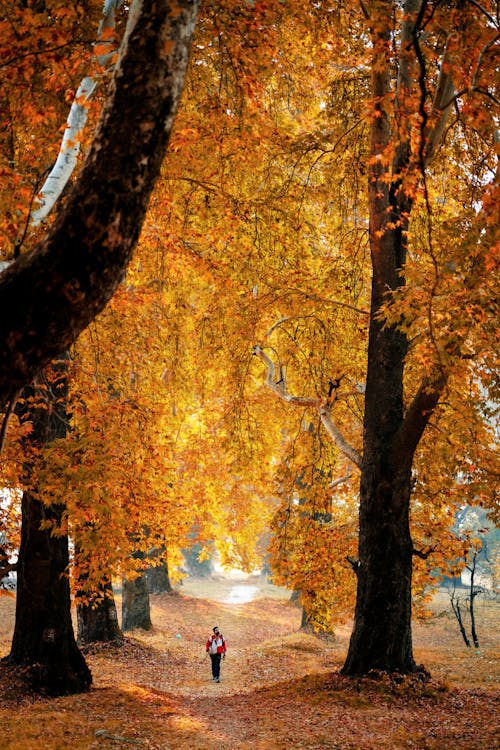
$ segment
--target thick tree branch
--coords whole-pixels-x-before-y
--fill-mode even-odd
[[[84,166],[49,234],[36,248],[17,259],[0,275],[0,397],[7,401],[20,387],[32,380],[37,370],[70,346],[81,332],[105,306],[122,280],[140,232],[152,189],[159,174],[184,81],[199,0],[135,0],[130,11],[125,38],[98,128]]]
[[[424,154],[424,161],[426,165],[430,162],[442,142],[451,112],[460,97],[471,92],[477,92],[489,97],[498,104],[496,97],[488,91],[484,90],[479,86],[478,82],[484,59],[489,52],[499,41],[500,35],[496,34],[482,49],[479,54],[470,88],[457,91],[454,85],[450,71],[451,67],[449,51],[449,39],[444,52],[440,72],[433,103],[433,112],[435,116],[434,126],[427,132]]]
[[[318,398],[294,396],[287,391],[286,380],[282,375],[278,381],[276,381],[276,369],[274,364],[270,357],[268,357],[260,346],[256,345],[254,348],[254,354],[262,360],[266,366],[267,371],[266,378],[266,385],[281,399],[289,403],[304,407],[311,407],[317,410],[323,425],[329,435],[343,454],[348,458],[359,468],[361,468],[361,456],[355,448],[348,443],[335,423],[331,415],[332,403],[328,404]]]
[[[433,377],[424,377],[420,386],[406,414],[394,446],[394,453],[398,458],[398,464],[411,460],[425,429],[446,385],[448,376],[443,370],[439,370]]]
[[[11,572],[17,571],[17,563],[13,563],[5,562],[5,563],[0,559],[0,580],[5,577]]]
[[[0,456],[4,450],[6,439],[8,426],[12,415],[15,409],[19,392],[17,392],[11,399],[6,408],[5,413],[3,417],[2,422],[0,429]]]
[[[260,346],[256,345],[253,350],[254,354],[260,358],[265,364],[267,369],[266,384],[277,396],[288,403],[292,403],[296,405],[307,407],[313,407],[319,410],[320,400],[316,398],[295,396],[287,392],[286,382],[283,377],[283,372],[280,373],[280,377],[278,381],[276,379],[276,369],[274,364],[271,359],[267,356]]]
[[[443,59],[438,85],[434,99],[433,108],[436,117],[434,125],[426,134],[423,156],[424,165],[428,165],[436,153],[443,140],[455,99],[455,88],[450,74],[444,71],[446,67]]]
[[[332,418],[331,409],[332,408],[321,403],[318,408],[322,423],[328,433],[337,446],[345,456],[351,460],[359,469],[361,468],[362,458],[358,451],[346,441],[341,432],[336,425]]]

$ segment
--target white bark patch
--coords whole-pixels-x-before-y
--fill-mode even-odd
[[[82,79],[75,96],[68,117],[58,156],[38,196],[38,207],[32,211],[31,219],[35,227],[48,216],[72,174],[76,166],[84,129],[88,118],[89,103],[97,86],[97,79],[87,76]],[[108,70],[115,63],[117,56],[117,41],[114,33],[115,27],[115,11],[121,4],[121,0],[105,0],[95,48],[96,59],[101,72]]]
[[[76,165],[83,131],[87,120],[89,101],[96,87],[97,83],[90,77],[85,77],[80,84],[71,107],[58,156],[56,161],[39,195],[40,207],[32,212],[32,221],[35,226],[45,219],[61,194]]]

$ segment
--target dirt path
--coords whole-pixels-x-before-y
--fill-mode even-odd
[[[261,687],[331,669],[337,663],[342,646],[338,640],[321,640],[311,635],[299,633],[301,612],[299,608],[288,604],[288,594],[281,595],[268,586],[275,598],[266,597],[267,589],[251,582],[233,584],[224,579],[207,582],[200,581],[184,586],[180,595],[163,595],[152,597],[152,619],[156,627],[150,634],[136,631],[130,634],[130,642],[116,656],[120,661],[119,678],[125,684],[138,675],[138,667],[142,684],[150,684],[160,690],[167,690],[192,698],[213,697],[252,692]],[[222,663],[220,684],[214,684],[211,679],[210,661],[205,651],[205,643],[214,625],[219,625],[228,643],[227,657]],[[99,653],[91,656],[96,687],[116,686],[117,672],[106,669],[107,657],[100,662]],[[138,659],[138,651],[146,647],[151,659],[143,655]],[[252,600],[242,602],[246,588],[249,594],[254,593]],[[133,652],[137,658],[129,659]],[[206,600],[201,594],[211,596]]]
[[[86,653],[95,680],[91,693],[50,700],[12,694],[12,673],[0,669],[0,750],[106,750],[136,747],[141,750],[443,750],[495,750],[500,747],[496,719],[499,710],[498,659],[499,635],[493,626],[498,610],[491,614],[490,638],[486,639],[480,656],[460,648],[452,620],[443,615],[415,627],[416,656],[432,667],[435,677],[448,681],[448,689],[434,683],[347,680],[339,675],[350,633],[349,625],[338,628],[335,639],[324,639],[299,631],[300,610],[288,603],[288,594],[254,581],[217,580],[186,583],[181,594],[152,596],[153,631],[129,633],[123,648],[99,646]],[[216,623],[228,640],[228,657],[223,664],[221,684],[213,684],[203,644]],[[7,653],[13,622],[13,602],[0,601],[0,655]],[[482,626],[486,629],[486,612],[482,612]],[[258,597],[246,602],[250,593]]]

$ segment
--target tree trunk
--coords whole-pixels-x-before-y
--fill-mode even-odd
[[[23,492],[21,539],[17,570],[17,591],[15,627],[9,660],[15,664],[27,666],[35,688],[55,696],[86,691],[92,682],[91,674],[76,644],[72,625],[70,591],[68,575],[69,559],[67,534],[51,534],[51,524],[58,528],[64,528],[64,506],[58,504],[44,505],[36,496],[36,492],[27,490]],[[65,409],[67,390],[67,358],[62,358],[53,368],[57,379],[50,377],[42,384],[38,379],[24,394],[27,407],[21,416],[22,422],[30,421],[33,427],[28,442],[41,448],[50,441],[65,435],[67,420]],[[28,474],[32,467],[28,465],[24,468]],[[30,398],[36,399],[31,407]]]
[[[111,583],[108,580],[103,586],[103,592],[104,596],[95,603],[81,604],[77,605],[78,643],[81,645],[88,645],[92,643],[103,642],[113,642],[119,644],[123,643],[123,635],[118,624],[118,617]]]
[[[131,580],[123,580],[122,608],[122,629],[124,632],[138,628],[145,630],[152,630],[152,624],[150,616],[150,607],[149,594],[146,575],[142,574]]]
[[[412,544],[409,527],[409,510],[412,464],[414,447],[401,450],[400,440],[404,414],[403,380],[407,343],[406,337],[394,327],[385,326],[379,315],[388,291],[396,290],[404,284],[404,266],[406,258],[408,221],[412,202],[405,193],[403,177],[408,167],[409,146],[403,137],[397,146],[391,146],[394,135],[389,114],[391,99],[390,24],[382,23],[372,30],[373,52],[371,85],[373,100],[373,111],[370,132],[370,153],[374,156],[370,165],[368,189],[370,221],[369,232],[372,269],[371,303],[360,492],[358,580],[354,627],[343,672],[350,675],[367,673],[372,670],[407,673],[416,670],[412,654],[411,613]],[[393,148],[391,172],[384,160],[375,157]],[[401,75],[408,75],[406,60],[402,57],[400,64]],[[409,82],[403,78],[400,90]],[[406,114],[403,110],[400,114],[402,121]]]
[[[478,554],[477,552],[473,554],[471,565],[470,564],[469,568],[471,574],[470,585],[469,608],[471,627],[471,635],[475,649],[479,649],[479,642],[476,629],[474,605],[475,598],[480,592],[475,586],[475,575],[477,564],[477,558]]]
[[[146,571],[146,579],[149,593],[159,594],[162,593],[173,593],[173,588],[170,581],[169,574],[168,564],[166,561],[161,564],[153,567],[149,567]]]
[[[358,580],[355,622],[347,658],[342,672],[349,675],[366,674],[373,670],[408,673],[416,670],[412,649],[411,615],[412,544],[410,535],[408,514],[410,487],[408,471],[403,477],[392,478],[389,466],[382,476],[372,477],[370,482],[365,475],[362,480],[360,519]]]
[[[303,606],[302,608],[301,620],[300,629],[303,630],[308,629],[312,629],[312,627],[307,613],[305,608]]]
[[[461,634],[464,642],[467,647],[470,648],[470,642],[467,635],[463,622],[462,614],[461,610],[460,599],[458,596],[455,596],[456,593],[454,588],[452,595],[450,597],[452,610],[456,618],[459,628]]]

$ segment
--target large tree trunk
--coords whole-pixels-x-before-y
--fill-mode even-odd
[[[60,524],[64,508],[60,506],[44,506],[28,492],[23,494],[21,542],[17,572],[17,591],[15,628],[9,659],[12,663],[28,667],[35,688],[51,695],[61,695],[82,692],[90,687],[92,680],[91,674],[75,641],[71,617],[70,587],[67,574],[69,561],[67,536],[58,537],[52,536],[49,530],[40,530],[41,522],[48,520]]]
[[[410,476],[408,471],[400,472],[388,466],[374,474],[369,467],[363,473],[361,490],[358,579],[355,621],[347,658],[342,672],[346,674],[365,674],[373,670],[407,673],[415,671],[416,667],[413,657],[411,627],[412,544],[409,527]]]
[[[372,264],[371,315],[370,320],[360,492],[358,584],[354,626],[347,658],[343,670],[345,674],[362,674],[374,670],[410,672],[415,669],[412,651],[411,628],[411,597],[412,545],[409,527],[409,509],[412,454],[400,465],[400,455],[394,449],[403,421],[403,378],[407,344],[405,336],[393,327],[386,327],[378,315],[388,291],[395,290],[404,283],[408,221],[411,204],[405,194],[402,176],[408,167],[409,149],[404,140],[394,147],[392,165],[396,180],[391,176],[386,163],[376,155],[387,154],[395,134],[391,131],[389,100],[391,93],[391,66],[388,56],[391,32],[389,24],[381,23],[372,33],[374,47],[372,74],[373,113],[370,134],[370,152],[373,156],[369,172],[370,247]]]
[[[88,690],[92,680],[91,674],[75,642],[71,616],[71,606],[68,573],[69,559],[67,534],[51,534],[51,525],[64,528],[64,506],[58,504],[44,505],[31,490],[23,492],[21,540],[17,570],[17,591],[15,629],[9,658],[12,663],[29,667],[30,675],[36,688],[52,695],[61,695]],[[54,367],[56,378],[50,376],[45,384],[38,380],[24,393],[28,406],[21,418],[32,423],[29,444],[42,448],[50,441],[65,435],[67,420],[65,409],[67,389],[67,360],[62,358]],[[28,464],[26,470],[28,474],[31,468]]]
[[[424,165],[412,162],[409,134],[414,104],[411,93],[415,77],[415,59],[413,46],[420,3],[416,0],[406,0],[401,28],[396,95],[391,80],[393,45],[392,17],[387,12],[392,3],[374,3],[372,9],[376,21],[371,28],[373,47],[371,84],[373,109],[370,130],[370,159],[368,188],[370,223],[369,231],[372,268],[371,306],[360,489],[358,582],[354,626],[343,672],[350,675],[365,674],[373,670],[408,673],[416,670],[412,649],[411,624],[411,589],[413,548],[409,524],[412,467],[415,451],[446,382],[446,376],[439,367],[432,377],[424,377],[414,399],[405,412],[403,393],[404,368],[408,345],[406,336],[396,328],[385,324],[380,313],[389,292],[398,290],[405,282],[404,278],[409,220],[413,202],[412,178]]]
[[[403,423],[403,370],[407,346],[405,337],[394,328],[383,327],[377,316],[385,289],[380,280],[382,276],[394,289],[399,282],[397,277],[398,259],[403,257],[404,249],[400,233],[386,233],[383,240],[373,241],[374,274],[365,402],[364,433],[364,448],[360,487],[358,584],[354,627],[347,658],[343,671],[348,674],[364,674],[372,670],[409,673],[415,669],[412,651],[411,612],[412,544],[409,525],[409,511],[411,480],[411,456],[404,456],[394,448]],[[391,264],[387,259],[392,260],[393,276],[388,272]],[[377,224],[374,220],[374,234],[378,235]]]
[[[108,581],[103,584],[102,596],[95,601],[77,605],[78,643],[82,645],[88,645],[92,643],[104,642],[123,643],[123,635],[119,627],[116,606],[111,583]]]

